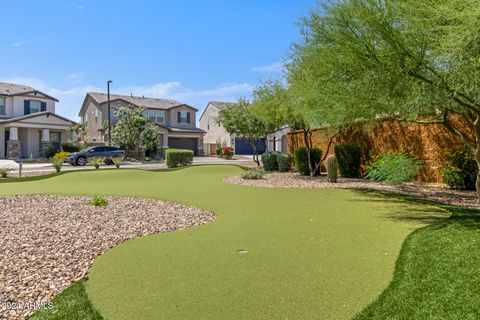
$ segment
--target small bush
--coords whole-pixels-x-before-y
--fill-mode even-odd
[[[263,154],[262,153],[261,159],[263,166],[264,170],[269,171],[278,171],[278,157],[281,153],[277,151],[270,151]]]
[[[340,144],[335,146],[335,154],[341,176],[347,178],[357,178],[361,176],[361,150],[359,144]]]
[[[404,153],[389,152],[385,152],[373,156],[366,169],[366,178],[377,181],[382,181],[393,184],[397,184],[412,181],[416,176],[422,166],[422,162],[416,159],[412,156]]]
[[[278,166],[278,170],[281,172],[286,172],[290,171],[292,164],[292,155],[288,153],[280,153],[277,158]]]
[[[2,178],[6,178],[8,177],[8,173],[11,171],[13,171],[13,169],[11,168],[4,167],[0,167],[0,175]]]
[[[108,200],[98,195],[95,195],[91,201],[87,204],[94,206],[107,206],[108,204]]]
[[[63,151],[71,153],[80,151],[80,149],[77,145],[72,142],[68,142],[63,144],[62,143],[62,147]]]
[[[241,174],[242,179],[253,179],[255,180],[260,179],[264,176],[265,172],[264,170],[256,168],[251,168],[253,169],[249,169],[243,173]]]
[[[49,158],[51,158],[55,156],[55,154],[56,154],[61,150],[59,150],[54,146],[53,145],[49,147],[45,152],[44,157]]]
[[[121,167],[120,166],[122,162],[124,159],[124,158],[120,156],[117,156],[112,158],[112,161],[117,169]]]
[[[93,158],[89,158],[88,161],[96,168],[94,169],[99,169],[101,164],[104,162],[104,158],[100,157],[91,157]]]
[[[60,172],[65,160],[63,159],[65,158],[57,157],[53,157],[49,159],[52,165],[55,169],[57,173]]]
[[[166,152],[166,163],[168,167],[186,166],[192,164],[194,154],[192,150],[178,149],[169,148]]]
[[[234,149],[232,147],[224,146],[223,148],[222,146],[221,153],[222,157],[226,159],[231,159],[233,157],[234,153]]]
[[[450,187],[456,189],[475,190],[475,185],[478,171],[478,167],[472,150],[467,147],[463,146],[462,147],[454,148],[446,151],[443,157],[448,164],[442,168],[441,172],[444,183]]]
[[[145,156],[143,160],[146,162],[151,162],[152,160],[152,158],[147,156],[146,157]]]
[[[53,159],[57,160],[61,160],[65,161],[69,154],[69,152],[62,151],[57,153],[53,156]]]
[[[222,147],[218,145],[217,144],[215,151],[216,156],[221,157],[222,155]]]
[[[298,172],[303,175],[310,175],[310,171],[308,163],[308,159],[307,148],[303,147],[302,148],[296,149],[294,153],[295,165]],[[321,149],[316,148],[312,148],[311,153],[311,161],[314,168],[321,161],[322,153]],[[315,175],[320,175],[320,165],[315,173]]]

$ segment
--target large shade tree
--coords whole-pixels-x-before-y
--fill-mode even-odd
[[[303,42],[295,44],[288,74],[290,87],[297,97],[305,102],[309,120],[314,123],[322,121],[333,126],[361,121],[374,121],[387,117],[426,124],[439,123],[460,137],[464,143],[474,151],[477,162],[480,165],[480,2],[473,0],[341,0],[332,2],[310,13],[302,22]],[[477,191],[480,191],[480,180],[477,176]],[[460,118],[461,122],[451,120],[455,117]]]

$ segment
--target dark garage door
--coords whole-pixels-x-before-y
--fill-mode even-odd
[[[250,143],[250,142],[244,140],[236,137],[235,142],[235,153],[241,155],[252,155],[253,153],[253,149]],[[265,151],[265,140],[263,139],[258,139],[256,143],[256,146],[258,154],[263,154]]]
[[[185,149],[191,150],[195,152],[194,153],[195,157],[197,154],[197,139],[195,138],[168,138],[168,145],[170,148]]]

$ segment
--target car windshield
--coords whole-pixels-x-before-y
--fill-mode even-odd
[[[84,149],[79,152],[87,152],[95,147],[88,147]]]

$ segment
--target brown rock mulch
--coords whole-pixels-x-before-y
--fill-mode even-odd
[[[33,195],[35,196],[14,196],[0,197],[0,319],[24,319],[43,303],[47,302],[56,294],[62,291],[72,283],[84,277],[95,259],[110,248],[130,239],[156,233],[178,230],[193,226],[204,224],[214,219],[214,214],[197,208],[168,202],[148,199],[117,197],[106,197],[110,203],[105,207],[96,207],[86,204],[92,199],[84,197],[47,196]]]
[[[238,176],[227,177],[223,180],[228,183],[260,187],[277,188],[335,188],[384,191],[416,196],[429,200],[447,204],[476,209],[480,209],[480,202],[475,191],[452,190],[441,184],[419,183],[408,183],[397,185],[393,185],[362,179],[353,179],[339,178],[337,183],[329,183],[326,176],[312,177],[302,176],[297,173],[290,172],[288,173],[272,173],[265,175],[263,179],[255,180],[251,180],[243,179]]]

